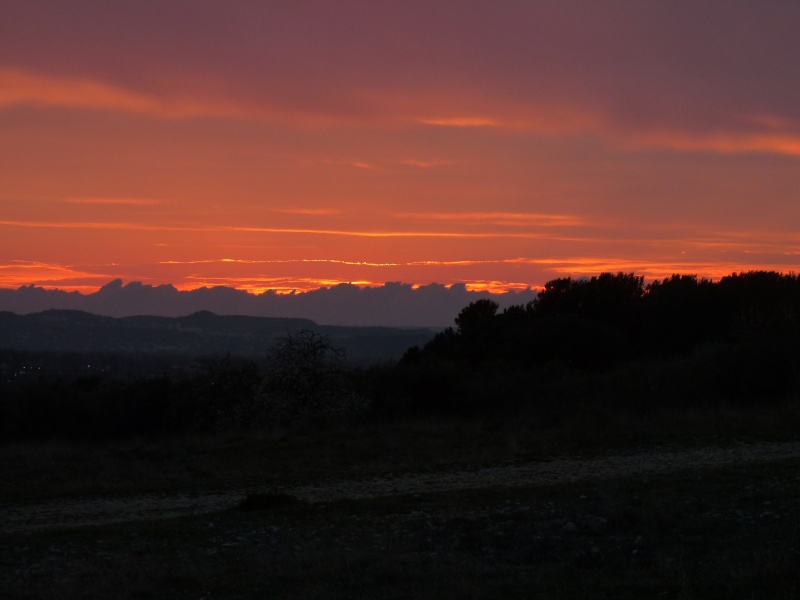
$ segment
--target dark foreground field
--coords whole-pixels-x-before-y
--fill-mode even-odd
[[[797,598],[800,594],[800,445],[787,427],[748,415],[714,415],[726,423],[716,431],[705,427],[713,415],[694,415],[700,434],[685,423],[670,426],[666,416],[656,422],[629,424],[630,435],[584,431],[536,432],[519,423],[430,421],[223,438],[203,438],[97,446],[8,446],[2,449],[2,521],[0,525],[0,598],[45,598]]]

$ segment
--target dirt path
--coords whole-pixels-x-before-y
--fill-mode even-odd
[[[320,503],[352,498],[379,497],[404,494],[498,487],[545,486],[565,483],[647,475],[701,468],[714,468],[738,464],[764,463],[787,459],[800,458],[800,441],[773,443],[745,443],[724,447],[708,447],[686,450],[656,449],[630,454],[618,454],[589,458],[562,457],[547,461],[431,473],[413,473],[362,480],[330,480],[311,485],[287,487],[278,490],[309,502]],[[27,504],[0,504],[0,534],[28,532],[45,529],[56,530],[82,526],[153,520],[213,512],[232,507],[248,493],[258,490],[211,491],[192,494],[148,494],[121,496],[57,499]]]
[[[620,454],[589,458],[558,458],[548,461],[425,474],[405,474],[394,477],[376,478],[364,481],[333,481],[287,488],[283,491],[309,502],[325,502],[349,498],[374,497],[411,493],[435,492],[464,489],[478,489],[492,487],[513,487],[535,485],[549,485],[679,471],[696,468],[712,468],[735,464],[766,462],[791,458],[800,458],[800,442],[742,444],[726,447],[707,447],[689,450],[672,450],[658,449],[632,454]]]
[[[67,529],[75,527],[161,519],[211,512],[233,506],[245,494],[239,491],[190,494],[148,494],[117,496],[55,499],[47,501],[22,504],[0,504],[0,533],[29,532],[44,529]]]

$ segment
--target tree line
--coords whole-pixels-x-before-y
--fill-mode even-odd
[[[733,343],[764,338],[780,345],[791,342],[798,332],[800,320],[800,280],[794,275],[757,271],[726,276],[718,282],[685,275],[677,275],[645,285],[643,277],[625,273],[605,274],[585,279],[562,278],[549,281],[534,301],[498,312],[498,305],[490,300],[480,300],[465,307],[455,319],[455,328],[447,328],[422,348],[412,348],[402,360],[407,363],[439,357],[466,361],[475,366],[494,360],[533,365],[556,360],[581,368],[602,369],[634,358],[685,355],[708,343]]]
[[[546,426],[581,411],[593,414],[620,412],[640,414],[667,408],[677,409],[730,403],[758,406],[797,401],[800,390],[800,280],[795,274],[755,271],[727,276],[716,282],[689,275],[678,275],[646,284],[641,276],[630,273],[606,273],[590,278],[559,278],[547,283],[534,301],[500,311],[497,303],[483,298],[463,308],[448,327],[423,346],[410,348],[399,362],[365,369],[348,369],[340,351],[324,335],[306,330],[285,335],[271,348],[263,364],[233,356],[211,357],[194,363],[189,370],[122,380],[92,374],[6,386],[0,399],[0,441],[65,437],[80,439],[110,439],[129,436],[258,429],[349,417],[382,419],[444,414],[453,416],[526,414]]]
[[[759,271],[729,275],[716,282],[691,275],[677,275],[645,284],[643,277],[630,273],[606,273],[590,278],[558,278],[547,283],[534,301],[500,311],[492,300],[480,300],[465,307],[455,319],[455,325],[439,333],[426,345],[409,349],[390,376],[394,383],[381,385],[390,392],[381,399],[386,406],[468,412],[513,409],[521,405],[534,406],[544,413],[586,404],[606,410],[626,409],[651,410],[660,406],[703,405],[716,402],[769,403],[797,396],[800,359],[800,280],[796,275]]]

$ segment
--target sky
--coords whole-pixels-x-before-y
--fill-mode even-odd
[[[713,278],[748,269],[800,272],[800,3],[792,1],[501,1],[445,0],[361,1],[4,0],[0,6],[0,287],[38,286],[91,293],[115,278],[189,290],[205,286],[229,286],[257,293],[303,291],[349,282],[357,286],[453,284],[497,292],[535,288],[556,277],[631,271],[650,279],[681,273]]]

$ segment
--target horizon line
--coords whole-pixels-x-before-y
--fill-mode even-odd
[[[770,272],[786,276],[798,276],[794,269],[751,268],[727,271],[722,274],[722,269],[714,269],[715,274],[702,273],[708,269],[701,269],[691,272],[672,271],[666,276],[667,270],[655,276],[633,270],[599,270],[590,274],[578,272],[568,274],[566,269],[539,285],[530,283],[480,280],[464,280],[445,283],[433,281],[426,283],[411,283],[397,280],[380,282],[366,281],[314,280],[321,285],[305,288],[289,284],[299,282],[298,278],[269,278],[273,284],[283,281],[284,285],[269,286],[265,280],[245,282],[237,286],[235,278],[226,279],[227,283],[216,283],[205,281],[199,284],[188,282],[184,284],[167,283],[147,283],[139,279],[131,279],[126,282],[122,277],[115,277],[100,285],[64,285],[33,282],[20,284],[13,288],[0,282],[0,290],[19,291],[23,289],[39,289],[47,291],[58,291],[86,296],[95,294],[117,282],[120,290],[136,285],[153,289],[157,288],[170,287],[181,293],[222,288],[245,293],[256,297],[264,295],[293,296],[345,286],[353,287],[360,290],[384,288],[388,286],[408,287],[413,291],[429,287],[440,287],[448,290],[461,287],[468,292],[501,296],[542,291],[548,282],[559,279],[585,280],[604,274],[629,274],[643,278],[647,282],[659,281],[674,276],[690,276],[702,280],[717,281],[726,277],[755,272]]]

